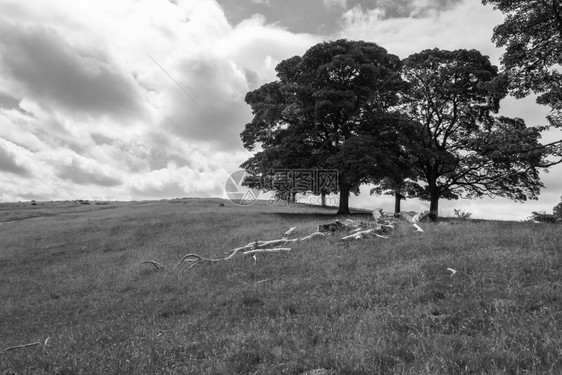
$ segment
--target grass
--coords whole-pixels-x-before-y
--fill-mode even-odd
[[[424,224],[425,234],[404,226],[386,239],[372,239],[345,244],[332,237],[312,243],[296,244],[290,254],[273,254],[253,260],[239,255],[226,262],[171,269],[187,252],[210,257],[223,257],[225,251],[258,240],[279,238],[289,227],[300,226],[302,236],[314,232],[317,224],[333,221],[333,211],[312,207],[220,206],[221,200],[184,199],[167,201],[81,205],[76,203],[3,204],[0,208],[0,299],[0,349],[51,338],[47,344],[0,353],[0,368],[9,374],[297,374],[321,367],[342,374],[562,374],[562,232],[559,226],[508,222],[467,221],[461,224]],[[140,262],[153,259],[166,266],[165,271]],[[447,267],[458,271],[453,277]]]

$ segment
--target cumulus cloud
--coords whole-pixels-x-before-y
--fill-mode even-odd
[[[0,151],[0,170],[9,172],[0,176],[3,189],[1,199],[54,199],[91,198],[134,199],[139,197],[202,196],[223,195],[223,180],[249,156],[240,144],[239,134],[252,115],[244,100],[245,93],[275,78],[274,66],[283,59],[301,53],[320,39],[306,35],[296,35],[278,26],[268,24],[263,17],[255,16],[234,27],[229,24],[221,7],[214,0],[200,1],[163,2],[127,0],[117,2],[106,0],[77,2],[69,0],[56,0],[48,4],[37,0],[25,2],[5,0],[0,5],[0,139],[4,142]]]
[[[337,7],[341,8],[346,9],[348,5],[347,4],[347,0],[322,0],[325,7],[326,6],[328,8]]]
[[[118,116],[133,116],[141,111],[139,96],[132,77],[115,69],[109,57],[102,51],[94,49],[85,49],[70,45],[57,31],[49,27],[37,26],[27,28],[4,22],[0,27],[0,65],[3,75],[10,78],[11,84],[20,95],[34,98],[43,108],[57,107],[71,114],[82,113],[92,116],[111,114]]]
[[[18,109],[20,100],[17,99],[7,94],[3,93],[0,92],[0,109]]]
[[[23,164],[20,157],[17,156],[22,150],[16,146],[0,138],[0,171],[18,175],[21,176],[29,176],[29,170]]]
[[[57,174],[60,178],[67,179],[81,185],[89,185],[91,184],[103,187],[109,187],[121,185],[121,181],[119,178],[111,176],[108,172],[104,171],[104,168],[98,164],[95,160],[89,160],[85,158],[73,158],[69,164],[58,168],[59,170]]]
[[[403,58],[427,48],[456,49],[462,48],[467,49],[475,48],[491,57],[494,62],[499,62],[500,51],[491,41],[493,27],[502,21],[502,14],[494,11],[478,2],[465,0],[461,2],[443,2],[448,6],[440,6],[435,8],[427,7],[433,3],[437,4],[442,2],[419,1],[409,3],[412,10],[403,16],[387,18],[385,6],[372,9],[367,9],[357,6],[345,12],[342,18],[342,28],[338,35],[345,38],[371,41],[381,45],[391,52]],[[422,9],[434,9],[435,11],[427,13],[422,17],[417,16]]]
[[[251,0],[252,3],[255,4],[269,6],[271,6],[271,4],[270,0]]]

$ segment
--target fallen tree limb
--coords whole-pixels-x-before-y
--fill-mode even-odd
[[[291,248],[274,248],[272,249],[259,249],[251,250],[244,252],[243,251],[243,255],[248,255],[263,254],[270,253],[283,252],[287,252],[291,251]]]
[[[429,211],[424,211],[419,213],[411,212],[403,212],[396,214],[384,213],[382,209],[378,209],[371,212],[375,221],[359,221],[348,219],[343,222],[337,220],[333,223],[318,225],[318,231],[302,238],[288,239],[289,236],[297,231],[297,227],[292,227],[284,233],[284,238],[275,240],[261,240],[252,242],[244,246],[233,249],[224,253],[229,255],[224,258],[208,258],[192,253],[185,255],[173,269],[176,269],[185,262],[190,262],[188,269],[200,263],[214,263],[231,259],[240,251],[245,255],[252,255],[256,261],[256,254],[260,254],[284,252],[290,252],[291,248],[278,247],[283,245],[287,245],[291,243],[303,242],[326,237],[328,233],[334,234],[336,231],[345,230],[350,234],[341,238],[343,241],[364,239],[372,236],[386,239],[389,237],[381,235],[395,229],[399,226],[401,222],[407,222],[413,225],[418,232],[423,232],[423,230],[418,224],[422,218],[428,215]],[[155,261],[145,261],[140,264],[151,264],[157,268],[164,268],[161,264]]]
[[[155,268],[160,269],[160,268],[164,268],[164,266],[163,266],[159,263],[155,261],[151,260],[149,261],[144,261],[140,263],[143,264],[152,264]]]
[[[362,235],[358,234],[353,234],[341,238],[342,241],[354,240],[358,240],[363,238]]]
[[[301,242],[308,241],[312,239],[323,237],[327,236],[326,235],[325,233],[321,232],[316,232],[300,239]]]
[[[246,248],[251,249],[261,249],[272,248],[281,245],[285,245],[290,243],[294,243],[298,241],[298,239],[291,239],[291,240],[283,238],[283,239],[264,241],[258,241],[250,243],[246,246]]]
[[[352,234],[341,238],[341,240],[345,241],[347,240],[362,239],[372,235],[375,236],[383,238],[387,238],[389,237],[382,236],[376,233],[376,229],[372,228],[374,229],[363,230],[363,231],[356,232]]]
[[[239,247],[225,252],[225,254],[230,254],[230,256],[225,259],[228,259],[232,256],[236,254],[238,252],[247,249],[247,246],[242,246],[244,247]]]
[[[201,256],[200,255],[191,253],[184,256],[179,262],[173,269],[177,269],[184,261],[193,262],[191,263],[193,264],[188,267],[190,268],[199,263],[204,262],[214,263],[227,258],[219,259],[206,258]]]
[[[354,234],[365,230],[364,228],[360,227],[357,228],[351,231],[351,234]]]
[[[39,342],[33,342],[35,343],[31,343],[14,346],[3,349],[0,353],[4,353],[12,350],[29,347],[34,346],[38,346],[43,345]]]
[[[291,227],[289,230],[284,233],[284,238],[288,237],[293,234],[298,230],[298,227]]]

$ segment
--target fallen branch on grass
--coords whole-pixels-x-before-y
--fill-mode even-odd
[[[377,209],[372,212],[373,221],[359,221],[348,219],[343,222],[337,220],[333,223],[319,225],[319,232],[325,233],[330,231],[333,235],[337,231],[347,231],[349,235],[344,236],[340,239],[344,241],[353,240],[357,240],[374,236],[376,237],[387,238],[381,234],[390,232],[396,229],[404,222],[411,224],[418,232],[425,232],[418,223],[429,214],[429,210],[418,213],[414,212],[386,213],[381,209]]]
[[[5,349],[0,352],[3,353],[13,350],[28,347],[41,345],[41,343],[39,342],[33,342],[35,343],[31,343],[5,348]]]
[[[283,252],[287,252],[291,251],[291,248],[275,248],[271,249],[262,249],[250,250],[243,253],[243,255],[248,255],[263,254],[270,253]]]
[[[377,229],[372,229],[359,231],[347,236],[340,238],[344,241],[349,240],[355,240],[362,239],[366,238],[370,236],[373,236],[381,238],[388,239],[388,237],[380,235],[381,234],[376,233]]]
[[[283,238],[283,239],[264,241],[258,241],[250,243],[246,246],[246,248],[253,249],[261,249],[272,248],[281,245],[285,245],[290,243],[294,243],[299,241],[299,239],[293,239],[291,240]]]
[[[149,261],[144,261],[140,263],[143,264],[152,264],[155,268],[160,269],[160,268],[164,268],[164,266],[163,266],[159,263],[155,261],[151,260]]]
[[[417,230],[419,232],[424,232],[424,231],[419,225],[414,223],[413,225]]]
[[[225,252],[225,254],[230,254],[230,257],[226,258],[227,259],[233,256],[236,252],[244,250],[249,251],[249,250],[260,249],[274,248],[274,247],[282,245],[286,245],[290,243],[295,243],[301,240],[297,239],[293,239],[291,240],[284,238],[283,239],[271,240],[266,241],[260,240],[250,243],[245,246],[233,249],[229,251]]]
[[[410,212],[403,212],[396,214],[384,213],[382,209],[376,209],[372,214],[375,221],[358,221],[347,219],[343,223],[337,220],[333,223],[327,224],[319,224],[318,231],[302,238],[288,239],[287,237],[296,232],[299,228],[293,227],[284,233],[284,238],[275,240],[260,240],[252,242],[244,246],[236,248],[224,254],[230,254],[224,258],[208,258],[192,253],[185,255],[173,269],[174,270],[185,262],[190,262],[188,269],[200,263],[214,263],[228,260],[235,256],[238,252],[243,252],[243,255],[252,255],[256,262],[256,254],[263,254],[281,252],[289,252],[292,248],[282,248],[277,246],[286,245],[292,243],[303,242],[326,237],[326,233],[331,233],[332,235],[337,231],[345,230],[350,234],[341,238],[342,241],[354,240],[358,240],[370,237],[377,237],[387,239],[388,237],[381,235],[395,229],[404,221],[412,224],[417,231],[423,232],[423,230],[418,224],[423,217],[427,216],[429,212],[425,211],[420,213]],[[157,261],[145,261],[140,264],[148,263],[152,264],[157,268],[164,268]]]
[[[176,269],[185,261],[193,263],[187,268],[189,269],[197,264],[206,262],[209,263],[214,263],[228,260],[234,256],[241,251],[246,250],[243,255],[255,254],[260,253],[271,253],[283,251],[290,251],[290,248],[275,248],[271,249],[261,248],[252,248],[248,249],[249,245],[245,247],[240,247],[233,250],[229,256],[224,258],[209,258],[203,257],[197,254],[191,253],[184,256],[180,261],[173,269]],[[274,242],[273,240],[268,242]]]
[[[284,233],[284,238],[287,238],[288,237],[297,231],[299,229],[296,227],[291,227],[289,230]]]
[[[196,254],[186,254],[173,269],[175,270],[177,268],[185,261],[192,262],[192,265],[188,268],[190,268],[196,264],[203,262],[205,262],[214,263],[227,258],[219,259],[206,258]]]
[[[301,242],[309,241],[310,240],[319,238],[327,236],[326,235],[326,234],[322,232],[316,232],[300,239]]]
[[[0,353],[5,353],[9,351],[18,349],[23,348],[35,346],[41,346],[45,347],[50,339],[52,338],[50,337],[49,337],[44,341],[43,345],[41,342],[35,342],[26,344],[18,345],[6,348],[0,351]]]

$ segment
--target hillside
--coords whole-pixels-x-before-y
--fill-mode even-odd
[[[386,239],[377,238],[342,244],[336,236],[310,243],[296,244],[289,253],[252,257],[237,256],[226,262],[173,268],[185,254],[194,253],[210,257],[224,257],[225,251],[258,240],[279,238],[289,227],[298,226],[304,236],[315,231],[318,224],[333,221],[335,210],[309,207],[271,207],[262,203],[241,208],[220,200],[182,199],[166,201],[95,204],[70,203],[0,204],[0,349],[39,341],[37,345],[0,352],[0,367],[7,374],[295,374],[323,368],[330,374],[562,374],[562,232],[560,226],[510,222],[465,222],[457,225],[422,223],[425,233],[418,233],[405,225]],[[163,270],[140,262],[153,259],[166,266]]]

